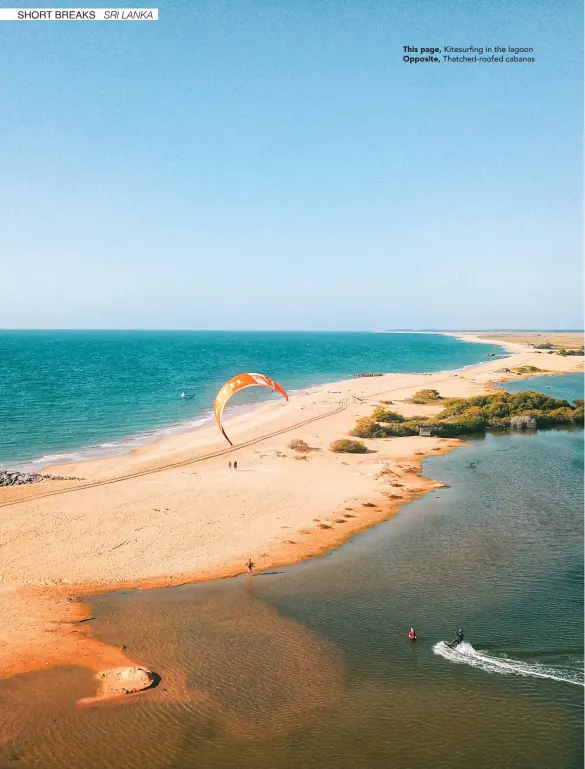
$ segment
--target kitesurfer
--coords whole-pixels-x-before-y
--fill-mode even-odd
[[[455,638],[449,645],[452,649],[456,647],[463,641],[464,635],[463,630],[460,628],[456,631]]]
[[[410,640],[416,640],[416,632],[414,628],[412,627],[411,626],[408,636]]]

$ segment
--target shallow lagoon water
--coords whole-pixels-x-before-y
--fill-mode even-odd
[[[448,455],[425,461],[424,473],[449,485],[405,507],[395,518],[356,537],[330,555],[273,572],[169,590],[133,591],[95,597],[93,631],[108,642],[125,645],[130,656],[163,675],[159,688],[121,704],[87,710],[74,708],[75,698],[92,693],[91,677],[84,671],[53,670],[0,683],[0,712],[13,723],[14,739],[0,750],[0,766],[222,769],[236,767],[312,768],[449,767],[581,767],[583,763],[583,432],[547,431],[528,435],[486,436]],[[461,624],[466,634],[468,660],[449,660],[437,653],[439,641],[450,639]],[[411,623],[420,637],[413,645],[406,638]],[[555,380],[554,395],[563,396],[563,380]],[[56,702],[50,684],[59,690]]]

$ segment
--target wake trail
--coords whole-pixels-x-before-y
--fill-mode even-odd
[[[463,642],[452,649],[442,640],[433,646],[433,652],[452,662],[459,664],[466,664],[486,672],[548,679],[581,686],[585,686],[583,671],[569,671],[547,666],[537,663],[530,663],[506,658],[490,656],[477,650],[468,642]]]

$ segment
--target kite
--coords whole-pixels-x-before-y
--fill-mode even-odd
[[[222,415],[224,407],[231,396],[243,389],[253,386],[260,386],[265,387],[279,393],[288,401],[288,396],[285,390],[277,383],[265,375],[254,373],[242,373],[229,380],[219,391],[216,397],[214,408],[214,412],[219,428],[229,444],[233,446],[222,425]]]

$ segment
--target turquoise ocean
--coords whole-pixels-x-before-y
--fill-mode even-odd
[[[360,372],[433,372],[477,364],[491,352],[503,357],[502,347],[470,343],[439,334],[294,332],[220,332],[74,331],[0,331],[0,468],[21,467],[34,470],[46,465],[123,453],[163,435],[187,431],[210,420],[215,393],[227,379],[243,370],[268,374],[290,392],[318,384],[339,380]],[[271,398],[270,392],[256,387],[237,396],[240,407]]]

